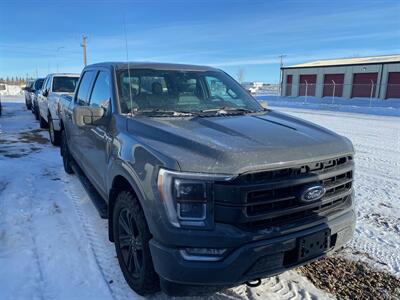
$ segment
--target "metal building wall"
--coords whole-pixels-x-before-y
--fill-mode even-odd
[[[352,92],[353,77],[355,73],[378,73],[377,80],[377,84],[375,96],[385,100],[388,77],[388,72],[400,72],[400,63],[387,63],[385,64],[353,65],[347,66],[315,67],[317,68],[296,68],[282,69],[284,79],[282,89],[282,95],[286,95],[286,88],[285,79],[288,74],[292,75],[291,95],[295,97],[299,97],[299,79],[300,75],[309,75],[316,74],[317,76],[315,97],[323,97],[323,92],[324,74],[344,74],[343,92],[342,97],[347,98],[351,98]]]

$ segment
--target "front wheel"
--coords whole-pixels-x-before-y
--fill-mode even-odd
[[[72,174],[74,173],[72,167],[71,168],[72,157],[69,151],[68,145],[67,142],[66,134],[65,130],[62,130],[61,133],[61,142],[60,153],[62,157],[63,161],[63,165],[64,169],[67,174]]]
[[[124,191],[120,193],[117,197],[113,214],[113,229],[116,251],[121,270],[129,286],[136,292],[141,295],[154,294],[160,290],[159,282],[159,278],[154,269],[149,246],[149,241],[151,237],[144,214],[139,204],[137,199],[132,193]]]

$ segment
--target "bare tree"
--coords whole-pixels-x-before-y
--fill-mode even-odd
[[[240,68],[237,73],[237,79],[239,83],[242,83],[244,80],[245,74],[245,70],[244,68]]]

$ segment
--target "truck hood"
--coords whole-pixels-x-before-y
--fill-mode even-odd
[[[289,165],[298,162],[322,159],[353,153],[353,146],[349,140],[317,125],[280,113],[270,111],[263,114],[181,118],[170,117],[166,118],[136,117],[127,119],[127,130],[141,143],[177,161],[182,171],[195,172],[203,172],[217,174],[239,174],[250,171],[261,170]]]

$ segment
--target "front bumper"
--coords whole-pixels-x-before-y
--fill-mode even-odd
[[[250,280],[272,276],[283,272],[294,267],[307,263],[332,251],[341,247],[352,238],[355,226],[355,214],[352,209],[346,213],[334,219],[313,227],[283,236],[278,237],[245,244],[231,251],[223,260],[214,262],[192,261],[184,260],[180,253],[179,248],[163,245],[153,239],[150,242],[150,247],[155,269],[162,279],[170,282],[187,285],[229,286],[243,283]],[[297,240],[302,237],[321,231],[326,229],[330,229],[331,235],[331,242],[328,250],[322,254],[300,262],[292,259],[290,255],[296,248]]]

